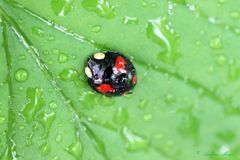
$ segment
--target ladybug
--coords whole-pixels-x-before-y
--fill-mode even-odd
[[[91,87],[98,92],[107,96],[119,96],[123,95],[123,96],[129,93],[131,93],[137,82],[136,71],[134,67],[132,62],[125,56],[122,54],[118,52],[112,51],[107,51],[105,52],[98,52],[93,55],[87,59],[87,61],[85,69],[85,73],[88,79],[88,82]]]

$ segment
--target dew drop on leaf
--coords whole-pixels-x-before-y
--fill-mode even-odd
[[[62,53],[60,53],[58,57],[58,62],[60,63],[64,63],[68,61],[68,56],[66,54]]]
[[[59,16],[65,16],[71,11],[73,3],[73,0],[52,0],[51,2],[51,6],[54,13]]]
[[[82,155],[82,143],[81,145],[80,141],[77,140],[76,142],[72,144],[68,147],[66,149],[67,152],[75,157],[76,160],[78,160]]]
[[[148,148],[148,141],[141,137],[135,134],[128,129],[129,128],[124,127],[122,131],[123,136],[125,140],[125,142],[126,148],[130,151],[144,150]]]
[[[125,16],[123,20],[123,24],[127,25],[132,24],[138,24],[138,19],[135,17]]]
[[[42,89],[38,88],[28,88],[27,91],[27,103],[24,105],[22,110],[21,111],[22,114],[27,122],[28,122],[32,121],[35,117],[37,113],[44,104],[45,103],[42,96],[43,92]]]
[[[40,37],[43,37],[44,35],[44,30],[41,28],[37,26],[33,26],[35,27],[32,27],[32,33]]]
[[[121,107],[120,107],[118,108],[117,108],[114,114],[114,118],[113,119],[116,124],[122,125],[126,124],[126,123],[128,119],[128,113],[126,108],[124,107],[125,108]]]
[[[227,60],[227,58],[223,55],[219,55],[218,57],[217,55],[216,62],[219,66],[222,66],[226,64]]]
[[[78,72],[76,70],[72,69],[66,69],[62,71],[59,75],[60,78],[65,81],[71,81],[76,79],[78,75]]]
[[[215,36],[215,38],[214,36],[210,42],[210,47],[214,49],[218,49],[222,48],[222,42],[220,36]]]
[[[96,25],[92,27],[94,28],[91,29],[92,32],[97,33],[101,31],[101,26],[100,25]]]
[[[16,81],[21,82],[19,83],[25,82],[28,78],[28,71],[27,70],[23,68],[18,68],[20,69],[17,69],[14,75]]]
[[[51,152],[51,148],[50,144],[46,142],[47,143],[42,143],[44,144],[40,145],[39,149],[42,156],[44,156],[50,153]]]
[[[100,16],[106,18],[113,18],[115,17],[115,13],[114,8],[116,7],[111,6],[111,3],[110,5],[109,0],[83,0],[82,3],[82,5],[86,10],[94,12]]]

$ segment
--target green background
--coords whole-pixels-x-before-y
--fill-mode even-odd
[[[0,134],[0,160],[77,160],[81,159],[87,160],[240,160],[240,136],[239,132],[240,110],[240,56],[239,52],[240,42],[240,0],[84,0],[0,0]],[[137,71],[138,83],[132,94],[122,97],[105,97],[95,92],[88,86],[83,71],[85,59],[95,51],[116,50],[121,52],[132,59]]]

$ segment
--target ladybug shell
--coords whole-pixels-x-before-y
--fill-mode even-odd
[[[127,93],[131,93],[133,89],[137,82],[136,71],[131,61],[126,57],[118,52],[111,51],[107,51],[107,52],[100,53],[96,53],[87,60],[86,69],[85,67],[85,72],[88,78],[88,82],[91,87],[98,92],[105,95],[110,96],[115,96],[126,95]]]

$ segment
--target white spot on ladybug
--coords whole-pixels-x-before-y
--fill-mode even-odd
[[[86,74],[88,78],[92,78],[92,73],[89,67],[85,67],[85,74]]]
[[[105,54],[100,52],[96,53],[95,52],[94,57],[95,59],[100,60],[105,58]]]

